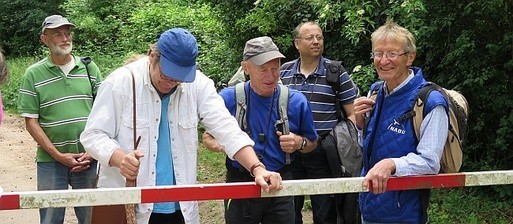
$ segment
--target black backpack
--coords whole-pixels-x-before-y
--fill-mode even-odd
[[[347,118],[345,111],[341,109],[339,98],[340,90],[340,74],[347,72],[340,61],[333,61],[325,60],[326,76],[327,82],[331,87],[336,96],[336,105],[339,122],[335,127],[325,138],[321,143],[326,151],[328,161],[333,177],[342,177],[346,176],[359,177],[361,172],[362,164],[362,149],[358,142],[358,133],[353,122]],[[360,93],[359,89],[354,82],[350,79],[358,97]],[[335,146],[331,146],[328,144],[335,144]]]

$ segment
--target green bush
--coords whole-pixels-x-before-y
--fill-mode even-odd
[[[32,57],[25,57],[21,58],[9,58],[7,61],[9,72],[9,82],[2,86],[2,98],[4,109],[10,112],[17,113],[17,101],[19,93],[19,89],[21,85],[22,78],[26,68],[32,64],[38,61],[39,59]]]
[[[146,51],[148,47],[148,43],[155,43],[158,35],[168,29],[175,27],[181,27],[190,31],[196,37],[199,47],[198,63],[203,72],[216,81],[226,82],[233,73],[231,72],[238,67],[237,63],[240,59],[239,54],[242,55],[242,49],[233,48],[226,43],[228,32],[221,23],[215,10],[209,6],[198,4],[191,6],[178,5],[175,3],[163,1],[147,4],[144,8],[134,12],[128,21],[130,25],[122,28],[120,32],[125,38],[119,41],[121,45],[124,49],[134,49],[138,51]]]
[[[43,55],[35,57],[31,57],[9,58],[7,62],[9,70],[9,82],[2,86],[1,92],[2,92],[3,103],[5,110],[13,113],[17,113],[17,100],[19,93],[19,89],[21,85],[22,79],[26,69],[31,65],[42,59],[48,55]],[[96,54],[84,55],[77,53],[77,55],[82,56],[91,56],[95,62],[99,67],[102,74],[105,77],[111,72],[118,67],[122,66],[123,62],[126,59],[123,57],[113,57],[109,55]]]
[[[126,49],[120,46],[120,42],[128,37],[120,35],[120,29],[125,26],[134,9],[138,9],[143,8],[145,3],[153,1],[135,0],[111,0],[107,1],[101,0],[90,0],[86,1],[68,0],[62,6],[66,11],[69,16],[71,21],[77,26],[74,41],[79,44],[77,50],[85,52],[93,52],[102,53],[108,55],[124,55],[132,49]],[[133,37],[126,41],[134,41]]]
[[[94,0],[88,1],[80,1],[68,0],[64,5],[68,13],[77,26],[75,42],[79,44],[80,51],[115,56],[124,56],[134,53],[146,53],[149,44],[154,43],[158,40],[158,35],[167,30],[174,27],[181,27],[187,29],[196,37],[200,49],[198,60],[201,70],[217,82],[227,82],[233,72],[238,66],[242,49],[234,48],[227,43],[229,33],[220,21],[218,12],[207,4],[198,4],[182,1],[161,1],[141,0],[131,1],[125,0],[103,1]]]
[[[486,0],[468,1],[414,0],[410,1],[334,0],[307,1],[267,0],[252,1],[248,0],[167,0],[67,0],[61,9],[65,9],[71,21],[77,25],[74,42],[77,54],[92,56],[105,76],[118,67],[129,54],[146,52],[147,45],[156,41],[157,35],[167,29],[177,26],[189,29],[196,37],[200,46],[200,55],[198,60],[203,71],[217,82],[226,82],[238,66],[245,41],[256,36],[267,35],[272,37],[290,61],[297,57],[297,51],[293,46],[291,32],[298,23],[304,20],[318,20],[325,32],[325,55],[329,58],[342,61],[364,93],[377,77],[369,59],[370,45],[369,34],[388,17],[394,18],[398,23],[412,31],[417,38],[418,52],[414,64],[423,67],[427,78],[449,88],[455,88],[463,92],[469,102],[470,110],[468,140],[464,150],[464,171],[512,169],[511,152],[513,129],[513,102],[511,98],[513,59],[512,3],[508,1]],[[20,55],[43,55],[44,49],[38,39],[40,21],[49,14],[58,13],[61,0],[46,2],[38,8],[30,8],[27,0],[1,1],[0,43],[8,53],[8,62],[11,73],[10,82],[2,87],[5,107],[9,110],[15,109],[20,79],[26,67],[43,57],[9,58],[9,53]],[[432,209],[432,223],[508,223],[512,216],[506,202],[512,203],[513,185],[474,188],[468,191],[442,191],[435,193]],[[505,202],[494,203],[493,198]],[[470,205],[461,206],[463,200]]]
[[[22,56],[28,56],[36,54],[40,45],[39,35],[41,34],[41,25],[45,17],[54,14],[63,14],[59,7],[64,0],[37,1],[37,7],[34,7],[34,1],[30,0],[0,0],[0,46],[2,46],[5,51],[6,55],[19,57]]]
[[[485,223],[504,224],[509,224],[513,218],[513,209],[511,206],[513,200],[498,201],[493,195],[485,194],[475,194],[475,191],[481,191],[486,189],[488,187],[466,187],[468,188],[446,189],[440,189],[432,190],[432,194],[430,202],[430,207],[428,211],[430,223],[454,223],[477,224]]]

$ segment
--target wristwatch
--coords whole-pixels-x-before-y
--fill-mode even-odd
[[[303,136],[302,141],[300,148],[299,147],[298,151],[301,151],[305,149],[307,145],[307,142],[306,137],[305,139]]]

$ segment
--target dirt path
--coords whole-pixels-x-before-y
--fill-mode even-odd
[[[4,119],[0,128],[0,184],[4,192],[36,191],[36,174],[35,151],[36,144],[25,129],[25,124],[23,119],[17,116],[9,114],[4,114]],[[12,210],[0,211],[0,223],[7,224],[28,224],[39,223],[39,214],[37,209],[23,209],[21,210]],[[65,220],[66,224],[78,223],[77,222],[72,209],[67,209]]]

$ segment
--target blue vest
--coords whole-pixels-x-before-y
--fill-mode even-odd
[[[409,153],[417,153],[416,149],[418,142],[414,132],[412,119],[402,119],[401,116],[412,110],[414,102],[419,91],[426,83],[420,68],[412,67],[415,76],[404,86],[396,92],[384,98],[384,86],[382,85],[377,94],[375,105],[366,128],[363,143],[363,157],[364,164],[361,176],[365,176],[370,169],[378,162],[386,158],[398,158],[406,155]],[[382,194],[377,195],[369,192],[359,193],[360,207],[364,220],[372,222],[415,223],[420,223],[421,217],[420,190],[406,190],[404,191],[388,191]],[[429,113],[432,109],[438,105],[447,105],[441,93],[436,92],[436,94],[430,94],[426,103],[424,114]],[[377,85],[375,83],[371,89]]]

